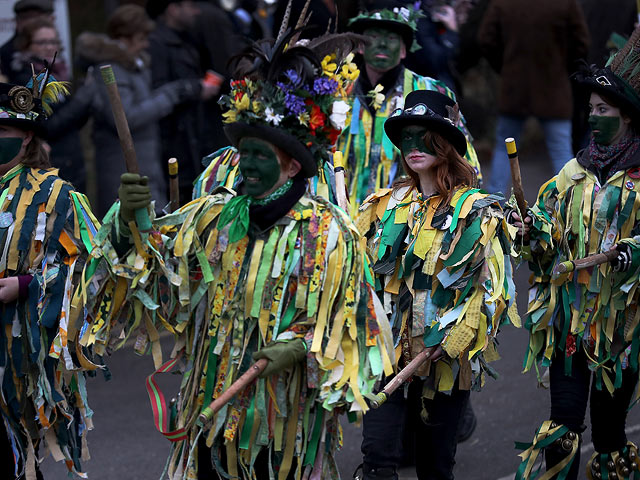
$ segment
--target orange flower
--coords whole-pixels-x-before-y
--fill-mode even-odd
[[[313,105],[311,111],[309,125],[313,132],[317,129],[324,126],[326,121],[326,115],[323,113],[318,105]]]

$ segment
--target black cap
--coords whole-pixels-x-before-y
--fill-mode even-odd
[[[428,130],[442,135],[450,143],[462,157],[466,152],[467,146],[466,138],[462,132],[449,117],[450,113],[447,107],[453,108],[457,103],[447,96],[436,91],[417,90],[408,94],[405,100],[404,109],[400,109],[387,119],[384,125],[385,132],[394,145],[400,149],[402,127],[413,125],[425,126]]]
[[[36,10],[40,11],[44,13],[54,13],[54,7],[53,0],[18,0],[14,5],[14,13],[19,14],[31,10]]]

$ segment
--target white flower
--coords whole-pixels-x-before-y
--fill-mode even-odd
[[[278,126],[283,118],[283,115],[279,114],[274,114],[273,108],[269,107],[268,106],[265,110],[265,114],[267,122],[271,123],[276,126]]]
[[[344,101],[340,100],[333,103],[332,106],[332,112],[329,118],[332,124],[335,128],[340,130],[344,129],[346,125],[347,115],[351,107]]]
[[[400,16],[402,17],[404,21],[408,22],[409,21],[410,13],[409,9],[402,7],[399,11]]]
[[[373,16],[374,19],[379,20],[382,18],[380,13],[378,12],[376,12]]]

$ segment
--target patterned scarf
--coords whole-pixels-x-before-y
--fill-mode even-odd
[[[602,173],[606,171],[606,180],[623,167],[632,156],[637,152],[640,145],[640,137],[629,130],[620,142],[612,145],[600,145],[595,142],[592,135],[590,143],[588,148],[591,164],[596,167],[598,171]]]

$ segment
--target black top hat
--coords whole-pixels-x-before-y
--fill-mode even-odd
[[[54,9],[53,0],[18,0],[14,5],[14,12],[17,14],[32,10],[38,11],[46,13],[53,13]]]
[[[635,120],[640,120],[640,96],[636,92],[627,82],[611,71],[609,67],[601,68],[591,66],[580,70],[572,75],[572,80],[577,83],[579,87],[588,91],[602,94]]]
[[[411,49],[414,42],[414,30],[407,24],[393,20],[383,19],[358,19],[349,25],[349,30],[359,34],[364,34],[365,31],[369,29],[383,29],[398,33],[402,38],[407,50]]]
[[[640,48],[640,28],[636,28],[624,46],[614,55],[609,60],[604,68],[599,68],[594,65],[588,66],[584,61],[578,71],[572,75],[572,79],[581,87],[593,92],[600,93],[611,99],[618,107],[637,121],[640,120],[640,57],[637,53]]]
[[[456,102],[447,96],[436,91],[417,90],[407,94],[404,109],[396,109],[386,121],[384,125],[386,134],[395,146],[400,149],[401,145],[401,132],[404,127],[413,125],[424,126],[428,130],[439,134],[452,144],[461,157],[465,155],[467,148],[466,138],[462,132],[456,125],[455,112]]]

